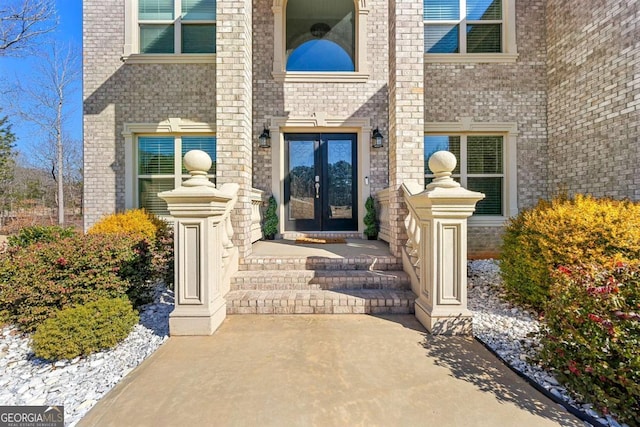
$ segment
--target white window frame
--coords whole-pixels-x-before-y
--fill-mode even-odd
[[[517,193],[517,124],[510,122],[473,122],[471,118],[464,118],[458,122],[433,122],[425,124],[425,136],[461,136],[461,150],[460,157],[461,185],[466,187],[466,176],[480,176],[485,177],[494,176],[493,174],[466,174],[467,162],[466,145],[462,140],[469,136],[481,135],[492,136],[503,136],[503,173],[495,176],[503,176],[503,215],[473,215],[469,220],[469,226],[503,226],[506,220],[518,214]]]
[[[181,187],[183,181],[188,175],[182,174],[181,137],[201,136],[216,137],[215,124],[209,123],[192,122],[178,118],[171,118],[159,123],[125,123],[122,134],[125,141],[125,209],[134,209],[139,207],[138,192],[138,180],[148,175],[138,175],[138,137],[150,136],[161,137],[174,137],[174,174],[165,177],[174,177],[174,184],[175,188]],[[156,177],[163,177],[160,175],[152,175]],[[214,175],[206,175],[210,178]]]
[[[366,0],[355,0],[355,24],[355,71],[351,72],[294,72],[286,70],[286,6],[287,0],[273,0],[274,27],[274,54],[272,75],[277,82],[366,82],[369,77],[367,58],[367,31],[369,10],[366,5]]]
[[[181,0],[175,0],[174,5],[174,14],[175,18],[172,20],[155,20],[151,21],[147,20],[141,21],[138,18],[138,0],[125,0],[125,41],[122,60],[127,63],[210,63],[215,62],[216,53],[181,53],[181,39],[182,35],[181,26]],[[170,24],[174,25],[174,53],[161,54],[155,53],[140,53],[140,24]],[[215,24],[217,33],[217,22],[214,20],[195,20],[187,22],[189,24]]]
[[[464,15],[461,20],[443,21],[430,21],[424,20],[423,23],[426,26],[430,24],[442,24],[459,25],[459,53],[425,53],[425,63],[491,63],[514,62],[518,59],[516,36],[516,0],[502,0],[502,20],[493,21],[489,20],[480,21],[476,20],[467,21]],[[476,24],[490,24],[492,23],[502,23],[502,32],[501,36],[502,50],[500,53],[466,53],[466,26]],[[459,0],[461,13],[465,13],[466,9],[466,0]]]

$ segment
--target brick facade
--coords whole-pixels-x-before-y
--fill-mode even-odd
[[[586,3],[578,0],[560,2],[548,2],[547,9],[548,82],[549,172],[550,190],[552,194],[560,192],[577,193],[590,193],[598,197],[607,196],[640,200],[640,175],[637,170],[640,160],[640,3],[634,0],[616,1],[610,0]]]
[[[274,6],[282,4],[282,0],[218,0],[217,54],[211,63],[174,63],[134,64],[121,61],[125,39],[125,0],[84,0],[84,97],[85,227],[107,213],[125,210],[125,169],[135,165],[125,165],[125,139],[122,134],[125,123],[157,123],[173,118],[216,125],[218,142],[218,183],[235,182],[241,186],[234,222],[236,243],[244,256],[250,251],[250,187],[273,192],[272,149],[259,149],[256,138],[273,118],[327,116],[367,120],[372,128],[378,127],[385,137],[385,148],[370,150],[368,194],[391,186],[395,191],[405,181],[423,182],[422,139],[426,123],[470,121],[481,123],[515,123],[517,127],[517,173],[507,179],[517,179],[517,205],[520,210],[562,190],[640,199],[640,176],[637,172],[640,97],[638,27],[640,6],[634,0],[603,1],[585,6],[581,1],[551,2],[543,0],[516,1],[517,61],[497,63],[429,63],[423,56],[422,2],[407,0],[356,0],[356,12],[363,7],[367,10],[366,43],[367,80],[359,82],[283,82],[273,78],[274,40]],[[495,252],[500,242],[501,227],[470,227],[468,244],[471,254]],[[399,191],[391,194],[392,248],[395,254],[405,238],[402,221],[405,211]],[[361,147],[371,141],[358,141]]]

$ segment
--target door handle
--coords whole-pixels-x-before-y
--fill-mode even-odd
[[[319,195],[320,183],[316,182],[315,184],[316,198],[319,199]]]

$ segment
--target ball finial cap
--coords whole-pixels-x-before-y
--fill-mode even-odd
[[[212,165],[212,161],[209,155],[205,152],[201,150],[191,150],[184,155],[183,162],[185,167],[189,172],[194,171],[201,171],[205,172],[209,170]]]
[[[457,164],[457,160],[454,154],[448,151],[438,151],[432,155],[429,159],[428,164],[429,168],[433,173],[437,175],[443,172],[452,172],[455,168]]]

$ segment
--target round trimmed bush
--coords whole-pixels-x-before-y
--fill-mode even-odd
[[[39,325],[32,337],[32,346],[36,356],[48,360],[71,359],[78,356],[90,354],[105,349],[111,348],[127,337],[139,319],[130,302],[125,298],[102,298],[93,302],[59,311],[51,318]]]
[[[567,266],[594,262],[604,265],[614,258],[622,261],[640,258],[640,204],[627,201],[618,201],[610,199],[596,199],[589,196],[578,195],[573,199],[559,197],[549,202],[541,201],[535,208],[523,211],[509,222],[504,233],[500,265],[502,277],[509,297],[516,302],[542,311],[549,297],[552,270],[561,265]]]
[[[118,237],[99,235],[75,235],[55,242],[34,244],[25,248],[20,247],[12,248],[0,257],[0,309],[5,319],[19,327],[22,331],[31,332],[36,326],[62,309],[96,300],[102,297],[117,297],[127,295],[135,305],[146,302],[150,294],[148,280],[151,270],[151,256],[147,243],[123,236]]]

